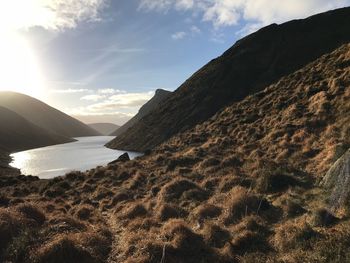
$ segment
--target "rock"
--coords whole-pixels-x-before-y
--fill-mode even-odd
[[[118,159],[115,160],[109,163],[108,164],[108,165],[115,164],[121,162],[125,162],[130,160],[130,158],[127,152],[125,152],[125,153],[119,156]]]
[[[328,171],[321,182],[320,185],[327,189],[332,189],[332,193],[330,199],[330,205],[335,209],[344,204],[347,203],[350,196],[350,149],[348,149],[332,166]]]

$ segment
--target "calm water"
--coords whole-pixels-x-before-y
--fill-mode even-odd
[[[38,176],[43,179],[51,178],[62,175],[70,171],[75,170],[84,171],[95,167],[99,165],[104,165],[116,159],[126,151],[111,150],[103,146],[115,137],[108,136],[98,136],[96,137],[84,137],[74,138],[79,141],[75,142],[46,147],[10,154],[14,161],[10,164],[16,168],[21,169],[22,174]],[[131,159],[141,155],[140,153],[128,152]]]

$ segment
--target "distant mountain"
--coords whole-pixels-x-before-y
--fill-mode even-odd
[[[108,144],[109,147],[119,149],[141,151],[152,148],[179,132],[184,131],[208,119],[221,109],[233,102],[241,100],[247,96],[255,93],[278,80],[283,76],[287,75],[301,68],[321,56],[334,50],[350,40],[350,8],[342,8],[300,20],[296,20],[280,25],[274,24],[264,28],[242,39],[218,58],[213,60],[197,72],[181,86],[159,106],[139,121],[126,133],[121,134]]]
[[[93,136],[100,135],[97,131],[93,129],[81,122],[54,108],[34,98],[23,94],[12,92],[0,92],[0,106],[10,109],[11,111],[15,112],[34,124],[42,128],[61,136],[68,137],[74,137]]]
[[[0,107],[0,150],[11,152],[19,151],[34,148],[57,144],[65,143],[74,141],[73,139],[61,136],[48,131],[33,124],[25,119],[21,116],[14,112],[4,107]]]
[[[88,124],[88,126],[97,131],[101,134],[104,135],[109,135],[113,132],[120,128],[120,126],[112,123],[94,123],[92,124]]]
[[[172,92],[161,89],[157,89],[153,98],[150,99],[147,103],[142,106],[136,115],[121,127],[113,132],[113,133],[110,134],[113,136],[118,136],[120,135],[126,131],[134,125],[145,116],[153,110],[157,109],[159,107],[160,103],[164,101],[165,99],[169,97]]]

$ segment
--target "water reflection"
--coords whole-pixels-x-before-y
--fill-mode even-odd
[[[124,153],[124,151],[114,150],[109,149],[103,146],[114,137],[109,136],[99,136],[95,137],[83,137],[77,138],[77,142],[46,147],[15,153],[10,156],[13,158],[12,166],[21,169],[22,173],[28,175],[34,175],[44,179],[59,176],[73,170],[80,170],[84,171],[95,167],[99,165],[105,165],[109,162],[114,160]],[[140,153],[128,152],[131,159],[141,155]]]

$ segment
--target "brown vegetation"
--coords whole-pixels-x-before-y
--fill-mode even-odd
[[[350,259],[348,251],[350,236],[348,214],[343,211],[325,211],[327,193],[316,185],[339,154],[339,145],[348,145],[350,116],[350,69],[345,62],[350,60],[350,45],[346,45],[260,92],[228,107],[206,122],[173,138],[146,155],[132,160],[93,169],[85,173],[75,172],[50,180],[40,180],[34,177],[25,177],[18,174],[0,174],[0,261],[21,262],[235,262],[346,262]]]

